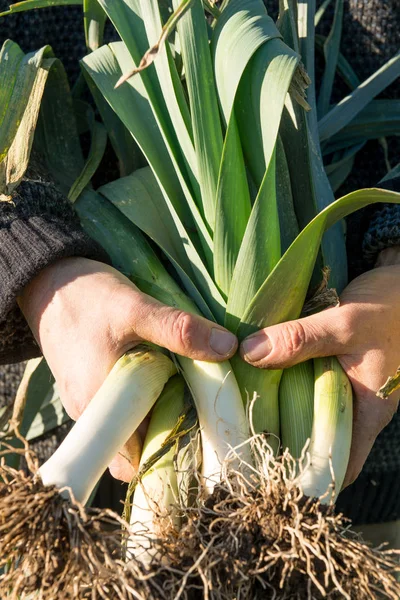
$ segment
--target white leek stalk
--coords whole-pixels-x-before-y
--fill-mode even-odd
[[[44,485],[54,485],[61,489],[70,487],[76,500],[85,504],[98,480],[116,453],[136,429],[155,403],[168,379],[177,371],[170,359],[159,351],[148,349],[140,346],[119,359],[104,382],[61,445],[52,456],[39,470]],[[64,493],[68,498],[68,489]]]
[[[315,377],[314,398],[314,418],[310,444],[307,454],[307,460],[310,464],[300,477],[300,484],[305,494],[311,497],[319,497],[325,503],[331,502],[340,491],[348,465],[352,435],[352,421],[353,403],[352,388],[348,378],[336,357],[314,359],[314,373]]]
[[[192,393],[198,415],[201,433],[203,458],[202,463],[202,472],[205,489],[211,492],[221,478],[221,466],[231,448],[238,448],[237,452],[241,460],[248,464],[252,463],[250,448],[249,444],[244,443],[249,437],[249,429],[241,394],[235,377],[229,362],[213,363],[187,359],[179,356],[179,361],[182,367],[184,375]]]
[[[179,528],[180,520],[174,507],[178,502],[178,488],[174,462],[175,446],[173,445],[146,473],[136,487],[134,494],[130,520],[131,526],[131,536],[127,546],[127,557],[133,555],[145,562],[150,561],[154,554],[154,547],[151,540],[161,537],[163,532],[158,529],[160,524],[164,527],[170,523]],[[141,468],[160,449],[177,424],[178,420],[184,410],[184,381],[181,376],[177,375],[169,380],[153,409],[143,448],[140,464]]]

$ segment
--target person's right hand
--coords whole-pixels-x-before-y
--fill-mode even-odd
[[[222,361],[231,357],[237,349],[237,340],[235,336],[218,325],[203,318],[164,305],[143,293],[118,271],[102,263],[82,258],[65,258],[43,270],[24,290],[19,299],[20,306],[58,384],[62,401],[68,413],[75,421],[103,382],[117,360],[127,351],[144,340],[154,343],[181,355],[195,359],[211,361]],[[141,441],[139,435],[135,433],[112,463],[109,468],[114,478],[131,481],[140,458]]]

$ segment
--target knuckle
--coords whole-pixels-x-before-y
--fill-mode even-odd
[[[286,353],[288,357],[293,357],[302,351],[306,343],[306,333],[304,328],[300,321],[296,321],[292,322],[288,322],[282,331],[282,342]]]
[[[193,347],[195,341],[198,336],[198,321],[194,316],[187,313],[181,312],[175,322],[175,332],[177,337],[177,341],[184,350],[188,350],[188,349]]]

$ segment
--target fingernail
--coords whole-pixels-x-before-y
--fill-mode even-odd
[[[212,350],[217,353],[223,356],[230,354],[235,347],[237,343],[236,337],[230,332],[215,328],[214,327],[211,331],[210,339],[209,343]]]
[[[264,335],[255,335],[246,339],[242,344],[242,353],[245,360],[249,362],[257,362],[262,359],[267,357],[271,351],[272,347],[268,337]]]

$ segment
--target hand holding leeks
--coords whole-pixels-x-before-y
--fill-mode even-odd
[[[341,296],[339,305],[305,318],[269,327],[246,339],[241,346],[242,356],[249,362],[259,367],[277,369],[290,367],[316,357],[337,356],[353,387],[355,400],[352,446],[344,485],[349,485],[357,478],[378,434],[390,421],[397,409],[400,391],[393,393],[386,401],[377,397],[376,392],[396,370],[400,363],[398,341],[400,337],[400,266],[399,253],[394,249],[383,252],[377,261],[380,266],[362,275],[350,283]]]
[[[221,361],[231,356],[237,346],[236,338],[221,327],[202,318],[165,306],[139,291],[129,280],[112,268],[101,263],[82,258],[71,258],[61,260],[45,269],[26,287],[20,298],[20,305],[57,381],[65,408],[70,416],[76,420],[103,382],[117,360],[128,350],[144,340],[152,342],[184,356],[202,360]],[[131,480],[140,458],[141,440],[136,433],[109,466],[114,477],[127,481]]]

